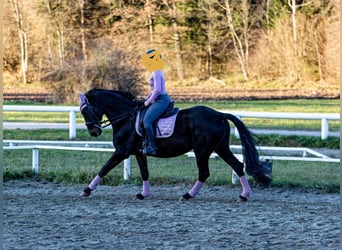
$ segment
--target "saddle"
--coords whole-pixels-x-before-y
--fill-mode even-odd
[[[168,137],[172,135],[175,123],[176,118],[179,110],[179,108],[175,108],[174,105],[175,102],[172,100],[166,110],[153,124],[153,125],[155,129],[155,137],[158,138],[164,138]],[[144,117],[148,108],[146,106],[145,108],[138,112],[135,125],[136,129],[136,131],[139,135],[143,137],[145,136],[145,132],[143,122]]]

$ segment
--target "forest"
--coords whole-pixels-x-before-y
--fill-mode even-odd
[[[322,89],[339,88],[340,67],[340,1],[334,0],[146,0],[4,0],[3,32],[4,36],[3,73],[4,84],[20,83],[24,88],[31,83],[40,82],[57,93],[57,102],[69,102],[75,99],[75,93],[94,87],[110,88],[129,91],[135,94],[142,92],[148,75],[141,65],[141,56],[146,50],[154,48],[160,51],[164,57],[167,80],[173,86],[190,86],[209,81],[222,87],[236,83],[242,86],[249,83],[273,87],[280,83],[285,88],[299,88],[308,84]]]

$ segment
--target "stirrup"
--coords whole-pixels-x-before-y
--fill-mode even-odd
[[[149,147],[145,147],[143,150],[143,154],[148,155],[156,155],[156,148],[151,146],[147,146]]]

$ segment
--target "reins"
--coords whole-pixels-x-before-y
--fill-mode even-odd
[[[101,126],[99,127],[102,129],[107,127],[111,125],[113,125],[129,117],[132,123],[134,121],[134,117],[136,113],[144,108],[145,107],[140,107],[137,105],[136,105],[133,111],[128,113],[123,114],[118,117],[116,117],[116,119],[112,121],[112,119],[109,119],[100,121]],[[101,125],[104,124],[106,125]]]
[[[120,116],[115,119],[116,120],[111,121],[111,119],[104,120],[100,121],[101,126],[99,127],[104,128],[105,128],[111,125],[115,125],[114,124],[119,122],[127,118],[132,116],[133,114],[134,116],[134,112],[129,112],[131,113],[127,113]],[[106,124],[104,125],[101,124]]]

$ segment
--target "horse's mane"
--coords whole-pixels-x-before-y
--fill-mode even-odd
[[[95,94],[97,92],[106,92],[110,93],[117,94],[125,98],[130,100],[134,100],[136,99],[135,95],[132,94],[132,93],[125,91],[111,90],[98,88],[94,88],[90,90],[85,94],[88,95]]]

